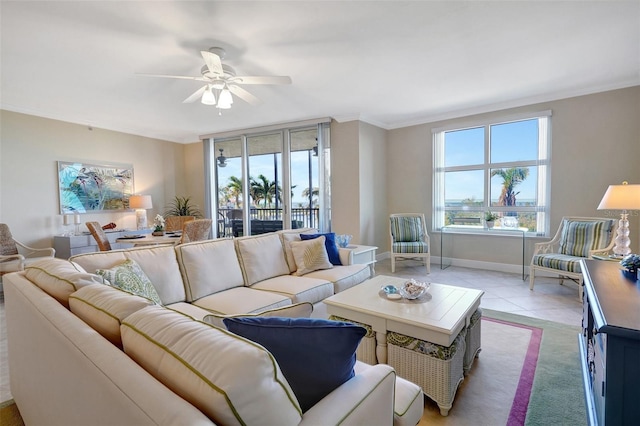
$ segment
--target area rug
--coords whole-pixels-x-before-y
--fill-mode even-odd
[[[458,389],[452,408],[446,417],[441,416],[435,403],[427,398],[424,415],[419,425],[484,425],[489,426],[506,425],[510,426],[529,425],[577,425],[586,423],[586,413],[579,361],[577,336],[581,328],[518,315],[483,309],[482,328],[482,349],[470,372]]]

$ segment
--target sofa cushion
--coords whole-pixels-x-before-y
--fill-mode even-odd
[[[325,237],[325,245],[329,260],[333,265],[342,265],[339,254],[338,247],[335,240],[335,233],[324,233],[320,234],[301,234],[300,236],[302,240],[308,240],[317,238],[322,236]]]
[[[72,256],[71,260],[81,265],[86,271],[93,272],[98,269],[109,269],[129,259],[135,260],[139,265],[153,284],[163,304],[168,304],[185,301],[186,296],[181,274],[177,261],[174,246],[154,246],[138,247],[130,249],[88,253]]]
[[[226,328],[223,322],[224,318],[243,317],[274,317],[309,318],[313,311],[313,304],[306,302],[302,303],[299,303],[279,308],[272,309],[257,313],[251,314],[224,315],[222,314],[210,314],[204,317],[203,321],[214,326],[222,328]]]
[[[155,288],[138,263],[132,259],[128,259],[122,263],[110,269],[100,269],[96,270],[96,274],[102,276],[110,285],[148,299],[159,305],[163,304],[162,303]]]
[[[177,246],[175,250],[186,291],[187,301],[193,301],[208,295],[232,288],[244,285],[243,276],[237,256],[233,240],[229,239],[216,239],[185,244]]]
[[[285,251],[286,260],[289,267],[290,274],[293,273],[298,269],[293,254],[291,247],[291,242],[296,241],[301,241],[300,233],[296,233],[290,232],[292,233],[282,233],[281,236],[282,241]]]
[[[201,298],[193,302],[194,305],[215,313],[228,314],[234,314],[253,313],[285,306],[291,305],[292,301],[289,297],[272,292],[258,290],[244,286],[242,287],[236,287]]]
[[[256,342],[263,346],[273,354],[299,401],[303,411],[307,410],[339,386],[354,376],[354,367],[356,360],[356,350],[361,339],[367,333],[364,328],[350,323],[308,318],[298,318],[260,317],[254,318],[240,317],[238,318],[227,318],[222,321],[230,331]]]
[[[137,311],[153,304],[150,300],[119,289],[115,287],[104,285],[91,285],[80,289],[69,296],[69,304],[72,312],[117,347],[122,348],[122,344],[120,332],[120,326],[123,319]]]
[[[606,248],[612,237],[612,231],[614,224],[614,220],[588,221],[565,220],[559,245],[559,253],[572,256],[589,257],[589,250],[596,250]]]
[[[245,285],[250,286],[260,281],[277,276],[290,274],[289,268],[286,262],[283,246],[279,235],[273,233],[256,236],[251,236],[238,238],[234,239],[236,246],[239,260],[245,279]]]
[[[85,286],[102,283],[102,278],[96,275],[88,273],[79,265],[71,261],[51,257],[33,262],[25,268],[25,276],[37,286],[69,309],[69,295],[81,288]]]
[[[370,270],[369,265],[363,264],[354,264],[352,265],[347,265],[339,266],[329,269],[315,271],[305,275],[304,278],[311,278],[325,280],[333,283],[333,289],[334,293],[338,293],[363,282],[364,281],[370,278]]]
[[[309,278],[308,274],[303,277],[292,275],[283,275],[262,281],[253,285],[252,289],[283,295],[290,299],[294,303],[308,302],[313,304],[317,303],[334,294],[334,287],[332,283],[325,279]]]
[[[151,306],[127,316],[122,325],[122,338],[125,352],[146,370],[177,394],[191,403],[219,425],[287,425],[298,424],[301,419],[301,410],[294,394],[272,354],[263,347],[222,329],[192,319],[179,313],[156,306]]]
[[[294,272],[294,275],[299,276],[321,269],[329,269],[333,267],[333,265],[329,260],[325,245],[325,236],[321,236],[318,238],[310,240],[292,241],[290,244],[297,268],[296,272]]]

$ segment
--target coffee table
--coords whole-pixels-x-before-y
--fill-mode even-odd
[[[429,292],[419,300],[389,300],[380,289],[389,283],[400,287],[407,279],[379,275],[356,286],[334,295],[324,300],[329,314],[371,326],[375,334],[377,363],[388,363],[394,367],[399,375],[421,386],[424,393],[437,402],[442,415],[447,415],[459,384],[463,379],[463,361],[466,344],[464,337],[459,335],[470,325],[472,315],[479,307],[484,291],[441,284],[432,283]],[[387,333],[395,333],[448,348],[455,342],[458,346],[458,354],[455,360],[456,365],[452,367],[448,363],[445,367],[445,371],[437,367],[437,375],[445,374],[443,378],[424,377],[431,374],[433,362],[439,365],[442,361],[426,355],[418,354],[416,358],[410,358],[414,364],[429,363],[429,368],[414,368],[421,366],[393,364],[397,362],[395,355],[390,359],[387,344]],[[476,353],[480,348],[469,348]]]

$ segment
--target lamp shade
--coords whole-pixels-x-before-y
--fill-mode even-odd
[[[132,195],[129,199],[129,204],[130,208],[135,209],[152,209],[152,199],[150,195]]]
[[[608,209],[613,210],[640,210],[640,184],[627,184],[626,182],[620,185],[610,185],[604,195],[597,209],[600,210]]]

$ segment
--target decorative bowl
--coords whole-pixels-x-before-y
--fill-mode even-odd
[[[399,293],[403,298],[411,300],[417,299],[424,295],[428,290],[430,286],[430,283],[421,282],[411,279],[398,288]]]
[[[346,248],[349,244],[352,238],[352,235],[344,234],[337,234],[335,237],[336,243],[337,243],[339,247]]]

